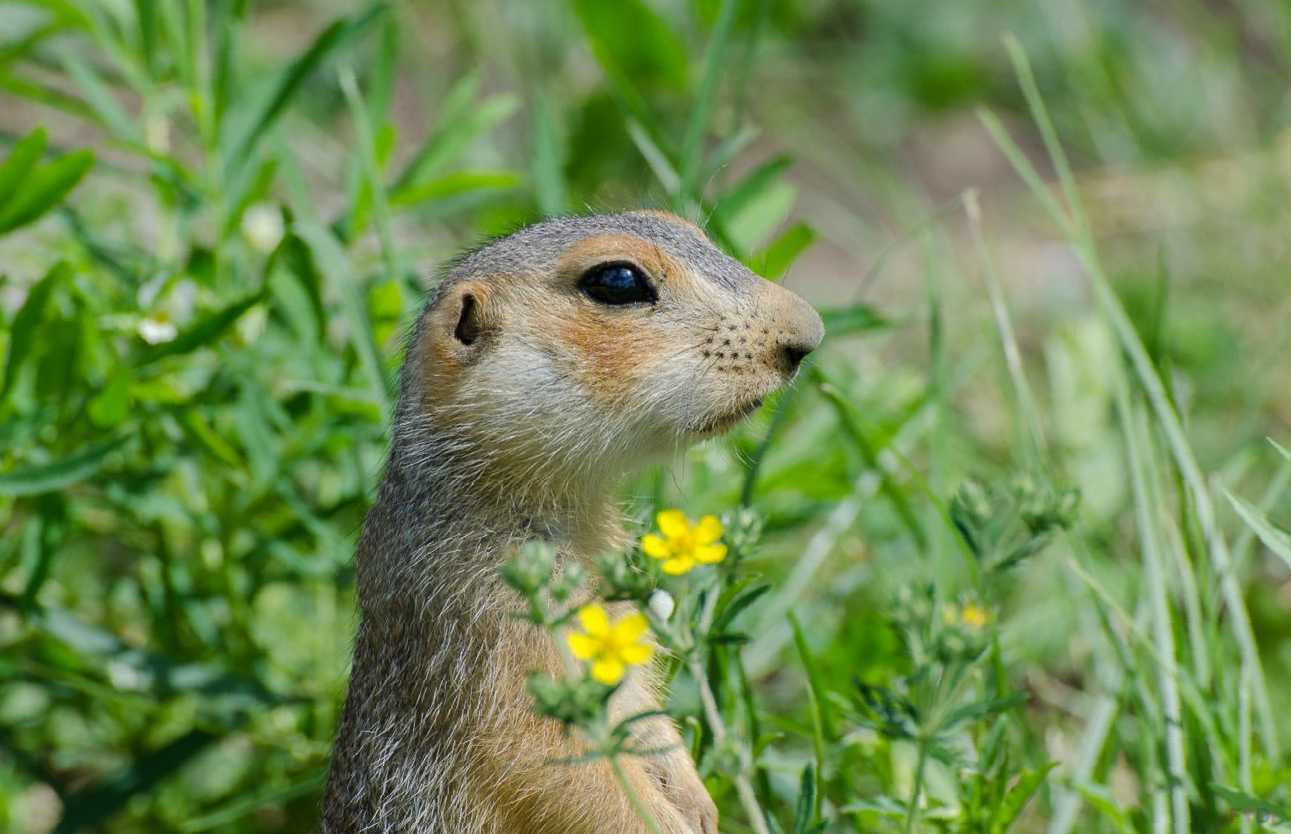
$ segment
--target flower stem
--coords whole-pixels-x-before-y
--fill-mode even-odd
[[[921,735],[918,741],[918,753],[913,786],[907,813],[904,830],[905,834],[911,834],[918,812],[918,807],[922,793],[928,744]]]
[[[661,830],[648,809],[629,783],[616,755],[610,755],[608,759],[617,782],[627,798],[633,810],[645,825],[650,834],[662,834]]]
[[[765,817],[748,776],[752,756],[746,745],[740,744],[738,749],[739,767],[733,778],[737,794],[753,829],[758,834],[770,834]],[[690,659],[688,667],[698,686],[700,698],[708,725],[718,747],[726,745],[728,737],[725,726],[702,663],[697,659]]]

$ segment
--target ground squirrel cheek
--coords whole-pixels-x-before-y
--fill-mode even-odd
[[[618,410],[630,406],[638,393],[644,380],[666,352],[669,339],[660,329],[638,319],[612,315],[578,314],[564,322],[561,332],[561,339],[574,357],[577,376],[581,385],[596,404],[604,408]]]

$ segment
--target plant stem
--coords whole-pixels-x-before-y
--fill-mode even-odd
[[[608,759],[617,782],[626,796],[633,810],[646,826],[650,834],[663,834],[654,818],[629,783],[616,755],[610,755]]]
[[[751,782],[748,776],[751,763],[751,754],[746,745],[741,743],[737,750],[739,767],[733,778],[737,794],[753,829],[758,834],[771,834]],[[707,722],[717,745],[724,746],[728,738],[725,726],[702,663],[692,658],[687,665],[698,686],[700,698]]]
[[[911,796],[908,807],[904,830],[905,834],[911,834],[918,812],[918,808],[922,793],[928,745],[925,739],[921,735],[918,741],[918,753]]]

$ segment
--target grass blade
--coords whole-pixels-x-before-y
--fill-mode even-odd
[[[1262,744],[1271,757],[1278,758],[1279,748],[1268,691],[1253,630],[1240,585],[1232,571],[1228,546],[1216,517],[1214,499],[1160,375],[1119,298],[1114,293],[1102,267],[1091,233],[1083,223],[1078,192],[1024,53],[1011,41],[1010,51],[1032,115],[1041,130],[1047,148],[1060,175],[1067,202],[1074,207],[1071,216],[1064,212],[1027,158],[994,117],[984,113],[982,119],[999,147],[1069,240],[1091,280],[1096,299],[1129,360],[1129,364],[1165,436],[1173,458],[1187,488],[1229,616],[1228,621],[1244,662],[1250,664]]]
[[[700,179],[703,160],[703,142],[708,126],[722,71],[739,0],[723,0],[719,15],[708,44],[704,62],[703,74],[688,121],[681,154],[681,177],[679,197],[682,201],[692,201],[697,204],[702,198]]]
[[[532,163],[534,190],[539,209],[544,215],[551,216],[563,214],[567,211],[568,202],[564,171],[565,161],[565,151],[558,127],[552,116],[552,105],[548,97],[540,94],[534,104],[533,121],[533,146]]]
[[[60,490],[91,477],[100,469],[108,455],[122,446],[130,438],[123,436],[96,445],[68,457],[51,462],[27,467],[0,474],[0,496],[30,496]]]
[[[228,143],[223,157],[226,167],[233,172],[249,161],[258,143],[274,124],[306,80],[331,55],[363,32],[387,11],[384,3],[376,3],[363,13],[355,17],[336,20],[317,36],[309,48],[292,62],[282,73],[270,96],[239,136]]]
[[[1291,569],[1291,535],[1274,527],[1259,509],[1224,489],[1224,494],[1236,512],[1267,548],[1286,563]]]

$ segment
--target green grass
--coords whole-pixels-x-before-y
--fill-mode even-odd
[[[643,472],[623,498],[644,519],[658,506],[727,514],[742,554],[698,625],[705,661],[678,676],[671,699],[729,832],[749,832],[755,805],[772,831],[1246,832],[1291,830],[1291,538],[1291,395],[1286,384],[1291,308],[1285,265],[1291,12],[1273,5],[1184,2],[1166,10],[1122,0],[1064,10],[1045,3],[758,0],[383,4],[199,2],[0,3],[0,721],[0,830],[17,831],[313,831],[354,628],[353,543],[380,471],[401,336],[436,266],[478,238],[560,211],[657,205],[695,217],[731,253],[820,306],[830,334],[800,381],[726,441],[696,448],[668,472]],[[746,796],[730,776],[743,749]]]

